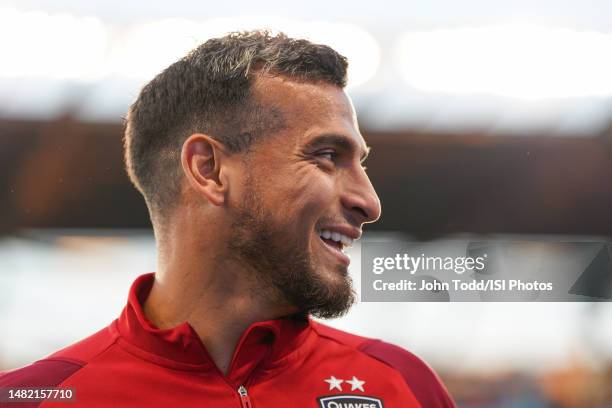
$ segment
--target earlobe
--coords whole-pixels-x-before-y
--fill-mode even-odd
[[[181,155],[181,162],[184,174],[190,186],[211,203],[216,206],[220,206],[224,204],[227,194],[228,180],[221,175],[224,157],[224,154],[220,143],[208,136],[203,134],[193,134],[183,144]]]

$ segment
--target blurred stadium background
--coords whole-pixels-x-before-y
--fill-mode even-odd
[[[368,229],[372,234],[400,232],[420,241],[459,236],[477,239],[580,240],[609,241],[612,229],[612,4],[607,1],[430,1],[349,3],[315,0],[297,5],[289,2],[159,2],[131,1],[23,0],[0,2],[0,344],[0,370],[21,366],[91,333],[115,319],[125,302],[129,285],[136,276],[155,269],[155,249],[144,203],[124,175],[121,150],[122,118],[138,91],[154,74],[209,37],[240,29],[268,27],[331,45],[351,59],[349,92],[356,103],[362,131],[374,150],[367,168],[383,202],[383,218]],[[359,303],[347,317],[331,322],[334,326],[398,343],[426,359],[442,376],[462,408],[495,408],[612,407],[612,306],[605,303]],[[355,247],[352,271],[359,287],[359,247]]]

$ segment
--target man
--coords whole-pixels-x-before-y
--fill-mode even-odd
[[[390,344],[341,332],[311,320],[311,316],[326,318],[341,316],[355,300],[344,249],[361,236],[362,225],[380,218],[380,203],[362,164],[369,151],[358,129],[355,111],[345,91],[347,60],[329,47],[259,31],[233,34],[208,41],[161,73],[144,87],[126,117],[125,150],[128,173],[148,204],[158,247],[158,271],[136,279],[122,315],[104,330],[29,366],[3,375],[0,381],[2,387],[55,386],[74,389],[76,400],[72,406],[221,407],[451,407],[455,406],[437,376],[413,354]],[[52,407],[62,403],[45,401],[41,406]]]

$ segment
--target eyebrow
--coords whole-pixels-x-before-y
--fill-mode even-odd
[[[334,146],[342,150],[353,152],[360,150],[362,151],[360,158],[360,162],[364,162],[367,158],[372,148],[366,145],[364,148],[358,148],[356,143],[349,138],[348,137],[336,134],[322,134],[310,140],[305,147],[308,150],[312,150],[319,147],[330,146]]]

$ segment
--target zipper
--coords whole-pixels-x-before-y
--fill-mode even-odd
[[[241,403],[241,407],[244,408],[253,408],[251,401],[246,388],[243,384],[238,389],[237,391],[239,395]]]

